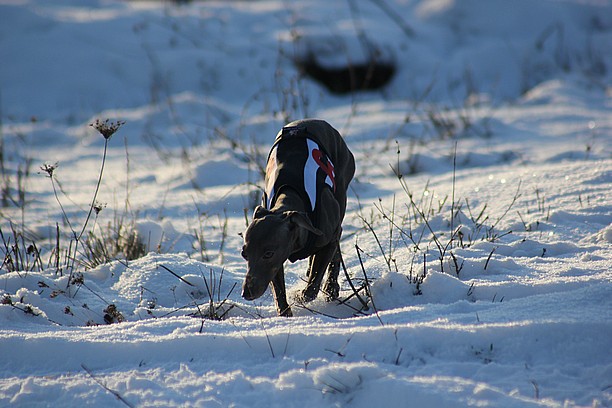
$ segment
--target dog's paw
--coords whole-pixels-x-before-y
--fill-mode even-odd
[[[283,310],[278,310],[278,315],[282,317],[293,317],[293,315],[292,311],[290,307],[288,307]]]
[[[318,291],[308,287],[305,289],[300,293],[296,296],[298,301],[302,303],[307,303],[312,301],[316,298],[318,294]]]
[[[323,290],[325,294],[325,300],[328,302],[334,301],[334,300],[338,299],[340,290],[339,284],[336,282],[331,282],[327,281],[325,285],[323,289]]]

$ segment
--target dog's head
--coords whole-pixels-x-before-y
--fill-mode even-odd
[[[287,211],[280,213],[272,212],[259,206],[255,210],[252,222],[243,235],[244,243],[242,250],[242,256],[247,262],[247,273],[243,284],[242,297],[247,300],[254,300],[263,295],[270,282],[282,268],[284,263],[291,254],[301,249],[302,242],[309,231],[321,236],[322,232],[315,228],[306,214],[295,211]]]

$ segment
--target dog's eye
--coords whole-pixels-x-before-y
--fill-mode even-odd
[[[274,251],[266,251],[263,256],[262,258],[265,259],[269,259],[273,257],[274,255]]]

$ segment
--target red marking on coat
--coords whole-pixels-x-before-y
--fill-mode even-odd
[[[332,164],[325,156],[321,151],[317,149],[312,149],[312,156],[315,161],[321,169],[325,172],[332,182],[334,193],[336,189],[335,175],[334,171],[334,167]]]

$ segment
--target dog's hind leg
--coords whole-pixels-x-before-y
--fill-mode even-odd
[[[281,266],[281,268],[274,277],[271,283],[272,285],[273,293],[277,309],[277,312],[279,316],[289,317],[293,316],[292,311],[287,301],[285,285],[284,274],[284,270]]]
[[[307,302],[314,300],[317,296],[326,270],[333,258],[338,245],[337,241],[332,241],[321,249],[315,254],[312,257],[308,279],[306,288],[302,291],[302,301]]]
[[[327,279],[323,289],[327,302],[337,299],[339,295],[340,287],[338,283],[338,279],[341,263],[341,255],[339,243],[338,244],[335,253],[329,265]]]

